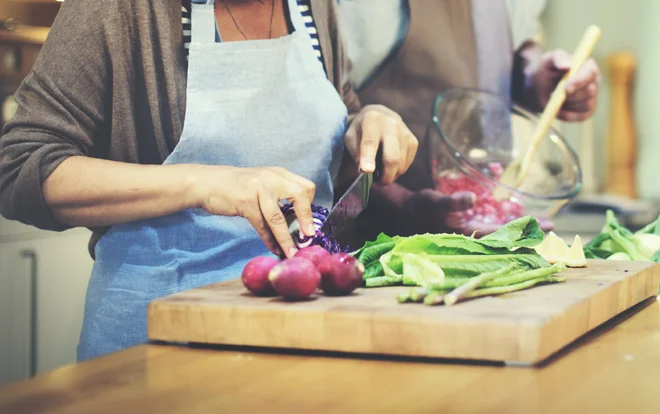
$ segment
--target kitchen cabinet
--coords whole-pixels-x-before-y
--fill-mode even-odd
[[[59,233],[39,230],[19,223],[0,220],[0,383],[18,380],[68,364],[75,363],[77,345],[83,317],[85,294],[93,263],[87,251],[87,243],[91,233],[86,229],[74,229]]]

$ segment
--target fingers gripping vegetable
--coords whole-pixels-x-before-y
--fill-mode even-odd
[[[329,214],[328,208],[318,205],[312,204],[312,210],[313,222],[316,232],[314,236],[306,236],[300,232],[300,228],[293,205],[288,204],[281,208],[284,215],[289,226],[289,230],[294,239],[294,242],[299,249],[313,245],[317,245],[325,249],[331,253],[348,252],[348,245],[343,251],[339,243],[332,237],[333,225],[329,234],[322,234],[321,228]]]

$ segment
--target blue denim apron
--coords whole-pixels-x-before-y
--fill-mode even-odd
[[[241,167],[280,166],[312,181],[317,185],[315,203],[331,208],[333,196],[333,182],[337,174],[343,151],[343,137],[346,127],[347,109],[334,87],[329,81],[317,56],[295,0],[288,0],[293,33],[277,39],[217,43],[213,0],[208,0],[206,4],[192,4],[192,37],[190,45],[185,122],[181,139],[164,164],[192,163]],[[78,350],[78,360],[82,361],[147,342],[147,304],[154,299],[185,290],[238,277],[247,261],[254,256],[271,254],[245,218],[213,216],[199,209],[190,209],[167,216],[112,226],[96,245],[96,258],[87,292],[84,319]]]

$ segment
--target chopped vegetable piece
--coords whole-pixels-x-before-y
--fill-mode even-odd
[[[428,306],[434,306],[441,305],[444,301],[444,292],[434,292],[432,291],[425,297],[423,303]]]
[[[403,292],[398,295],[397,296],[397,301],[400,303],[408,303],[412,302],[409,292]]]
[[[429,293],[430,292],[428,289],[424,288],[419,288],[415,289],[411,289],[409,293],[408,294],[409,297],[412,302],[421,303],[424,299]]]
[[[573,243],[568,251],[567,266],[575,268],[580,267],[587,267],[587,264],[581,239],[579,235],[576,235]]]
[[[539,246],[536,247],[536,251],[542,256],[551,264],[560,262],[564,263],[567,262],[569,249],[565,242],[553,232],[550,232]]]
[[[286,219],[289,226],[289,230],[298,248],[314,245],[319,245],[331,253],[348,252],[350,247],[342,249],[338,242],[332,236],[335,227],[330,222],[330,232],[326,234],[321,233],[321,228],[329,215],[328,209],[320,205],[312,204],[313,223],[316,229],[316,236],[304,236],[300,231],[300,227],[295,215],[295,212],[292,204],[286,204],[281,209]]]

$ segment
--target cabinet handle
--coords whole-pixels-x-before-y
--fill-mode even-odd
[[[22,257],[30,260],[30,343],[30,377],[35,376],[37,371],[37,302],[38,282],[37,259],[37,255],[35,251],[31,250],[24,250],[20,253]]]

